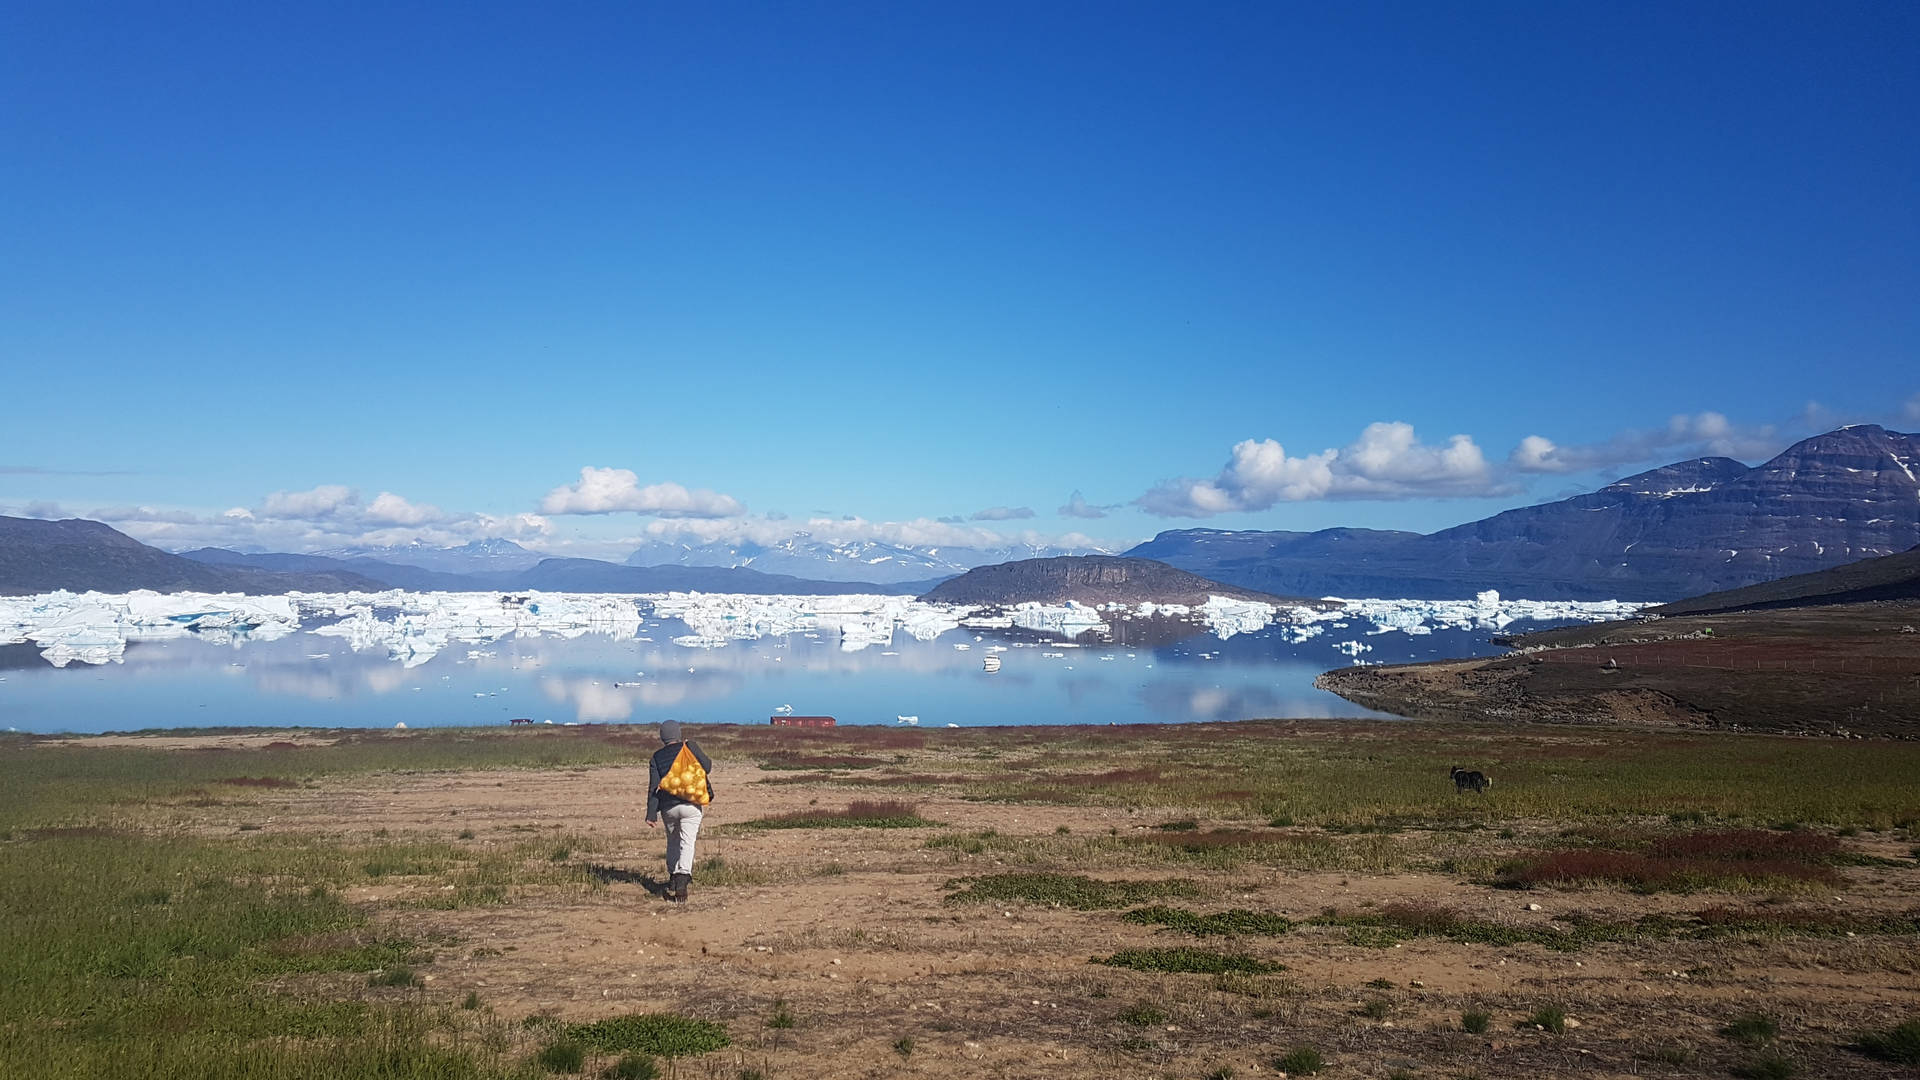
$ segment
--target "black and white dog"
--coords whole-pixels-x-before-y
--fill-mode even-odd
[[[1456,785],[1456,793],[1472,790],[1483,795],[1491,785],[1491,779],[1481,772],[1464,770],[1457,766],[1450,768],[1450,774]]]

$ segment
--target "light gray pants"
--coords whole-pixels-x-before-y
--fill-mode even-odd
[[[695,805],[683,803],[662,810],[660,814],[666,833],[666,861],[669,874],[692,874],[695,855],[695,846],[703,815],[702,809]]]

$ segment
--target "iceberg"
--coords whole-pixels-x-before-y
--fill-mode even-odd
[[[1399,632],[1415,637],[1443,630],[1497,631],[1519,621],[1598,621],[1628,618],[1647,605],[1628,601],[1573,602],[1506,599],[1491,589],[1468,600],[1330,599],[1326,606],[1286,606],[1214,596],[1201,605],[1024,603],[1004,611],[878,595],[808,596],[705,594],[443,593],[388,590],[369,593],[294,593],[278,596],[139,592],[120,594],[58,592],[0,599],[0,644],[33,643],[52,665],[120,663],[129,644],[185,638],[234,643],[278,638],[300,632],[337,639],[351,651],[383,650],[404,668],[418,667],[451,648],[462,647],[469,662],[491,656],[486,645],[512,635],[569,639],[594,634],[620,641],[652,642],[641,630],[678,618],[688,631],[671,640],[678,647],[712,650],[736,642],[795,635],[824,644],[826,634],[845,652],[891,647],[898,633],[926,643],[960,628],[1018,627],[1064,637],[1054,647],[1074,647],[1073,639],[1133,618],[1191,618],[1222,640],[1271,628],[1287,643],[1303,643],[1333,628],[1368,636]],[[1357,659],[1358,638],[1337,647]],[[607,715],[609,707],[592,707],[591,715]]]

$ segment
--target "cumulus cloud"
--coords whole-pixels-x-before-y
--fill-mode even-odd
[[[1479,448],[1468,435],[1454,435],[1441,447],[1420,443],[1412,426],[1398,421],[1369,424],[1350,446],[1297,456],[1289,455],[1278,441],[1246,439],[1234,446],[1228,464],[1212,479],[1183,478],[1164,482],[1134,501],[1152,515],[1175,517],[1203,517],[1221,513],[1264,510],[1280,502],[1331,499],[1390,499],[1448,497],[1480,497],[1508,494],[1515,490],[1496,476]]]
[[[1791,437],[1773,425],[1737,425],[1720,412],[1708,411],[1695,414],[1676,414],[1663,428],[1627,429],[1601,442],[1562,446],[1539,434],[1524,437],[1508,457],[1508,466],[1521,473],[1562,473],[1600,470],[1696,455],[1729,457],[1744,460],[1765,459],[1782,450]],[[1804,432],[1831,423],[1832,415],[1822,407],[1810,402],[1793,427]]]
[[[1035,516],[1034,511],[1028,507],[1017,507],[995,506],[978,511],[972,514],[970,519],[976,521],[999,521],[1028,519]]]
[[[907,521],[876,521],[855,517],[815,517],[803,522],[779,521],[757,518],[655,520],[645,526],[643,539],[699,543],[722,541],[729,543],[749,542],[766,546],[800,536],[831,542],[871,541],[920,548],[970,548],[999,549],[1021,546],[1093,549],[1104,546],[1083,534],[1048,535],[1030,529],[1011,535],[981,526],[923,517]]]
[[[260,516],[287,519],[311,519],[332,517],[358,504],[358,493],[343,485],[321,485],[307,491],[293,492],[282,491],[269,494],[260,507]]]
[[[736,516],[744,512],[744,506],[735,498],[708,490],[691,490],[671,481],[641,486],[636,474],[629,469],[582,467],[580,481],[553,489],[543,500],[540,507],[542,513],[555,515],[630,512],[666,518],[722,518]]]
[[[1090,504],[1079,490],[1075,490],[1066,504],[1058,508],[1057,513],[1065,517],[1085,519],[1095,519],[1104,518],[1113,507]]]
[[[408,526],[416,526],[443,521],[446,516],[438,507],[412,503],[403,497],[390,492],[382,492],[367,507],[361,519],[369,523]]]
[[[544,543],[554,530],[542,514],[522,513],[502,516],[480,513],[452,513],[386,491],[363,506],[357,493],[342,485],[323,485],[305,492],[274,492],[254,507],[237,506],[206,514],[184,509],[134,505],[75,510],[52,503],[33,503],[23,509],[28,517],[81,517],[105,522],[141,541],[176,550],[208,546],[258,550],[307,551],[343,547],[379,547],[417,542],[448,547],[490,537]]]

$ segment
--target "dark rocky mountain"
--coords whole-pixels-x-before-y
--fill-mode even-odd
[[[180,553],[182,557],[213,565],[245,567],[277,572],[349,574],[375,582],[380,588],[397,588],[420,591],[470,591],[512,586],[494,584],[495,577],[510,581],[511,575],[462,574],[430,570],[417,566],[395,564],[362,557],[343,559],[325,556],[282,553],[246,553],[218,548],[204,548]]]
[[[455,574],[362,558],[338,559],[324,556],[277,553],[250,554],[214,548],[205,548],[185,553],[185,557],[222,566],[242,566],[270,570],[354,574],[379,584],[373,587],[431,591],[534,590],[625,593],[683,591],[808,595],[831,595],[858,592],[911,595],[929,586],[928,582],[882,584],[804,579],[737,568],[707,567],[630,567],[602,561],[576,558],[544,559],[533,566],[519,571]]]
[[[1845,428],[1802,441],[1757,468],[1726,458],[1691,459],[1626,478],[1588,494],[1509,511],[1428,535],[1346,529],[1311,533],[1184,530],[1166,532],[1128,552],[1246,587],[1281,593],[1418,598],[1464,598],[1484,588],[1535,599],[1671,599],[1744,586],[1906,550],[1920,542],[1920,437],[1869,425]]]
[[[1648,609],[1648,613],[1662,616],[1695,615],[1881,601],[1920,601],[1920,546],[1903,553],[1864,560],[1829,570],[1797,575],[1746,587],[1704,595]]]
[[[58,590],[120,592],[147,589],[164,592],[194,591],[266,594],[294,591],[341,591],[381,588],[376,581],[352,573],[332,570],[285,573],[245,566],[216,566],[168,553],[144,544],[104,524],[83,519],[47,520],[0,516],[0,594],[19,595]]]
[[[1088,606],[1116,602],[1134,604],[1145,602],[1198,605],[1215,595],[1281,604],[1306,602],[1221,583],[1149,559],[1114,556],[1071,556],[1017,561],[972,569],[931,589],[921,599],[946,603],[1007,605],[1025,602],[1063,603],[1071,600]]]

